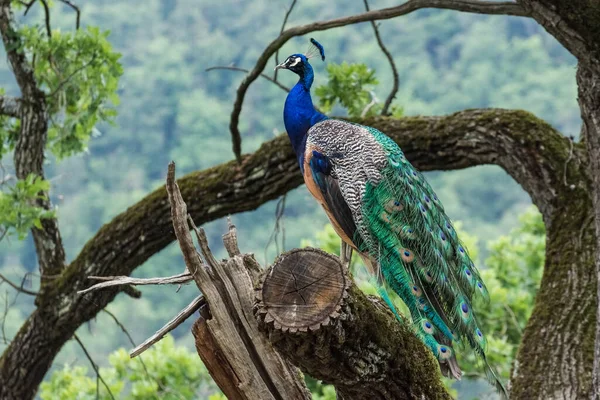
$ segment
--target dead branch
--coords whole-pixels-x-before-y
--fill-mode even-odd
[[[389,108],[398,91],[399,87],[399,76],[396,65],[393,58],[391,54],[383,42],[382,38],[381,38],[377,23],[375,21],[371,21],[371,25],[373,29],[376,40],[380,48],[388,60],[389,63],[392,70],[393,78],[393,85],[391,90],[385,102],[380,115],[390,115]],[[368,0],[363,0],[367,12],[370,11]]]
[[[425,8],[435,8],[482,14],[525,16],[530,16],[520,5],[514,2],[499,2],[472,0],[410,0],[400,5],[384,9],[375,10],[356,15],[318,22],[290,28],[284,31],[267,46],[256,62],[255,66],[238,87],[229,125],[232,141],[234,154],[239,164],[241,160],[241,137],[238,125],[245,95],[249,87],[260,75],[264,69],[270,57],[290,39],[296,36],[300,36],[315,31],[321,31],[363,22],[389,19],[408,14],[417,10]]]
[[[209,247],[204,230],[195,226],[194,222],[187,213],[187,208],[175,179],[175,164],[170,162],[168,171],[166,188],[169,198],[174,231],[179,243],[188,270],[192,272],[197,285],[206,298],[210,309],[211,318],[207,323],[208,331],[217,347],[210,351],[223,354],[229,365],[228,371],[235,371],[233,375],[228,376],[228,381],[237,383],[233,387],[237,388],[234,393],[226,391],[233,389],[231,385],[221,387],[228,398],[257,399],[282,399],[291,398],[306,399],[309,395],[303,381],[299,380],[296,369],[279,356],[273,349],[265,337],[259,334],[257,323],[252,314],[253,297],[253,277],[255,281],[261,269],[254,263],[249,267],[242,256],[237,256],[227,261],[226,265],[216,260]],[[194,247],[189,230],[189,225],[194,229],[204,261]],[[236,252],[235,241],[230,240],[229,251]],[[230,226],[229,238],[236,231]],[[199,352],[200,357],[205,353]],[[222,378],[214,381],[221,382]]]
[[[178,313],[177,315],[161,328],[153,335],[141,344],[130,351],[130,357],[133,358],[141,354],[148,349],[154,344],[162,339],[165,335],[173,330],[187,320],[191,315],[202,307],[206,302],[205,298],[201,295],[194,299],[191,303]]]
[[[84,294],[96,290],[113,286],[128,285],[154,285],[177,284],[187,283],[193,280],[191,274],[187,273],[182,273],[177,275],[165,277],[147,278],[134,278],[126,276],[108,276],[104,277],[98,276],[89,276],[88,279],[105,281],[97,284],[96,284],[86,289],[76,292],[79,294]]]

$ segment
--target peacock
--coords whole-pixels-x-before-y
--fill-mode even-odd
[[[316,55],[325,61],[324,47],[312,38],[311,47],[307,54],[293,54],[274,68],[290,70],[300,77],[286,98],[283,115],[284,124],[308,190],[323,207],[342,243],[358,253],[371,273],[381,285],[385,284],[398,294],[410,311],[414,331],[439,361],[444,376],[460,379],[462,374],[457,362],[453,344],[468,344],[482,361],[490,382],[506,397],[506,390],[486,360],[486,340],[478,325],[472,305],[474,296],[487,297],[486,287],[446,213],[442,204],[423,175],[412,166],[398,145],[382,132],[371,127],[328,117],[314,108],[310,93],[314,78],[314,71],[308,60]],[[394,312],[392,301],[384,297]]]

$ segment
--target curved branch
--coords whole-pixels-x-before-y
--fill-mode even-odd
[[[548,213],[555,194],[563,183],[564,164],[570,153],[569,141],[548,124],[527,112],[497,109],[481,109],[465,111],[442,117],[409,117],[397,119],[386,117],[376,117],[362,122],[386,133],[400,145],[408,158],[418,168],[425,171],[458,169],[485,164],[495,164],[504,168],[529,194],[544,214]],[[300,185],[302,181],[293,152],[286,135],[280,135],[262,145],[255,153],[243,156],[241,166],[233,161],[202,171],[191,173],[178,180],[183,197],[188,201],[189,213],[199,225],[231,214],[252,210],[269,201],[275,199]],[[159,188],[104,226],[85,246],[80,254],[69,266],[61,283],[72,293],[87,287],[87,283],[81,288],[83,276],[129,275],[140,264],[174,240],[165,188]],[[122,245],[119,251],[107,251],[107,244],[113,242],[116,237]],[[580,167],[580,163],[570,162],[568,175],[572,177]],[[575,144],[574,157],[580,157],[581,148]]]
[[[523,16],[528,16],[527,12],[518,4],[513,2],[497,2],[473,0],[411,0],[399,6],[371,11],[356,15],[318,22],[291,28],[284,31],[268,45],[258,59],[255,66],[238,87],[229,126],[232,137],[234,154],[237,160],[241,162],[241,137],[238,126],[241,111],[245,95],[252,82],[257,79],[265,67],[270,57],[291,38],[316,31],[321,31],[362,22],[389,19],[408,14],[414,11],[425,8],[436,8],[483,14]]]

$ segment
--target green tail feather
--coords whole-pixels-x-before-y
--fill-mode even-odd
[[[388,165],[380,171],[381,179],[376,185],[368,183],[362,201],[362,224],[358,226],[359,231],[368,232],[360,250],[378,261],[380,272],[389,286],[400,296],[410,311],[416,333],[441,361],[453,356],[452,349],[439,341],[456,342],[464,338],[486,365],[486,374],[501,393],[507,393],[486,360],[485,353],[486,341],[479,328],[471,306],[474,296],[487,297],[487,291],[465,248],[461,243],[439,200],[422,175],[412,167],[396,144],[377,130],[367,127],[388,154]],[[388,296],[383,299],[395,310]]]

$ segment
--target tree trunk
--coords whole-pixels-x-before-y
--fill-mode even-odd
[[[534,400],[573,399],[588,399],[591,395],[597,296],[595,264],[596,250],[593,217],[588,193],[580,187],[571,190],[567,187],[558,194],[558,200],[553,213],[544,216],[547,234],[544,272],[532,314],[527,324],[512,372],[510,393],[512,399]],[[568,183],[578,185],[575,177],[569,174]],[[580,162],[575,158],[571,163]]]
[[[583,121],[582,138],[585,142],[589,158],[589,174],[591,178],[591,195],[595,218],[596,242],[596,274],[595,278],[598,283],[597,299],[600,299],[600,71],[591,67],[586,63],[580,61],[577,72],[578,98]],[[600,301],[596,313],[596,342],[594,352],[593,398],[600,399]]]
[[[520,0],[520,2],[545,29],[564,45],[579,61],[577,73],[578,97],[583,123],[581,139],[585,142],[589,162],[588,173],[591,181],[588,196],[592,199],[588,207],[593,208],[592,217],[595,221],[595,227],[596,239],[592,261],[595,265],[595,273],[593,278],[596,282],[597,292],[596,297],[600,300],[600,28],[600,3],[584,0]],[[587,342],[582,344],[586,351],[591,351],[595,356],[593,372],[593,387],[589,393],[594,399],[600,399],[600,302],[596,300],[597,306],[595,325],[595,349],[590,349]]]

